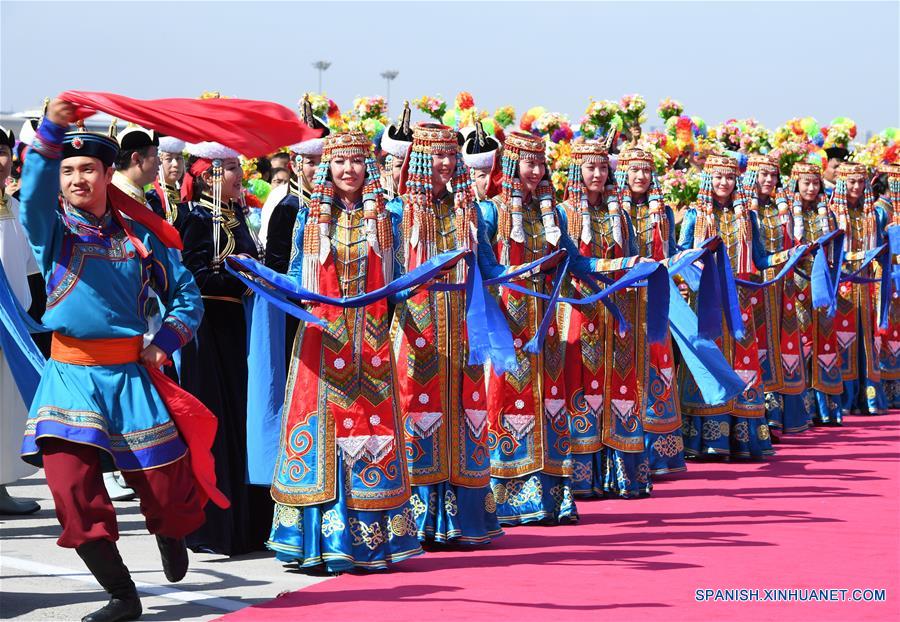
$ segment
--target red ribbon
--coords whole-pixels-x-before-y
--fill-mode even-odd
[[[123,215],[147,228],[167,247],[179,250],[183,250],[183,244],[179,232],[170,224],[145,206],[141,204],[112,184],[108,184],[107,189],[107,194],[112,215],[121,226],[141,257],[148,257],[148,252],[141,241],[136,237],[131,228],[122,216]]]
[[[227,146],[248,157],[263,156],[284,146],[320,137],[322,131],[311,128],[302,122],[294,112],[285,106],[271,102],[241,99],[204,99],[173,98],[152,100],[140,100],[110,93],[97,92],[65,91],[58,97],[77,106],[76,118],[84,119],[98,112],[104,112],[116,117],[192,143],[214,141]]]
[[[219,420],[198,399],[182,388],[158,369],[149,366],[145,366],[156,389],[166,406],[179,434],[188,447],[192,471],[199,486],[198,490],[205,505],[207,499],[222,509],[230,508],[230,500],[216,487],[215,461],[211,451]]]

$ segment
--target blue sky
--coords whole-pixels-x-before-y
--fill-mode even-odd
[[[535,104],[568,114],[574,123],[582,115],[590,97],[609,100],[634,91],[646,96],[651,126],[659,98],[670,95],[712,125],[730,117],[754,116],[771,128],[794,116],[814,115],[823,125],[836,116],[851,116],[864,132],[900,125],[900,2],[578,2],[414,3],[126,2],[2,2],[0,6],[0,109],[7,111],[38,107],[42,98],[65,89],[106,90],[143,98],[197,95],[204,90],[218,90],[227,95],[272,100],[293,106],[303,91],[316,89],[317,75],[310,63],[323,58],[333,64],[324,74],[323,89],[344,109],[359,95],[386,94],[382,70],[400,70],[391,88],[392,111],[398,114],[402,100],[440,93],[450,100],[460,90],[471,90],[480,109],[512,104],[519,114]]]

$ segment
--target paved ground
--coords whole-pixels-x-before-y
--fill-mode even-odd
[[[288,570],[267,552],[233,559],[211,555],[191,555],[191,568],[184,580],[177,584],[169,584],[162,573],[155,539],[147,533],[136,501],[116,502],[121,535],[119,543],[120,550],[142,594],[144,613],[142,620],[209,620],[252,604],[272,599],[282,592],[299,589],[323,580]],[[43,509],[30,517],[2,517],[0,524],[0,619],[25,620],[77,620],[105,603],[106,597],[73,550],[59,548],[55,543],[60,532],[49,491],[40,473],[9,487],[10,493],[17,497],[38,499]]]

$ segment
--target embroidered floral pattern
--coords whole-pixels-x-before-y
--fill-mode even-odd
[[[375,522],[368,524],[353,517],[349,517],[349,529],[352,536],[352,545],[355,546],[365,545],[369,550],[376,550],[387,541],[385,530],[379,522]]]
[[[297,525],[299,520],[300,512],[297,507],[282,505],[278,505],[276,514],[278,523],[284,527],[293,527]]]
[[[513,506],[520,506],[530,502],[540,502],[543,495],[543,490],[541,482],[537,476],[533,476],[524,482],[518,479],[509,481],[505,484],[508,503]]]
[[[417,493],[413,493],[410,498],[410,502],[413,514],[417,518],[423,515],[428,509],[426,504],[425,504]]]
[[[661,456],[669,458],[676,456],[684,450],[684,446],[682,437],[676,434],[668,434],[657,438],[652,445],[653,449]]]
[[[745,443],[749,441],[749,426],[747,421],[741,421],[736,423],[734,427],[734,437],[738,442]],[[766,426],[759,426],[762,427],[768,427]]]
[[[456,495],[454,494],[452,490],[448,489],[445,494],[444,501],[444,509],[447,514],[452,517],[456,516],[458,512],[457,501]]]
[[[321,530],[323,536],[328,537],[338,532],[344,531],[346,526],[340,515],[334,507],[323,514]]]
[[[412,536],[417,534],[417,525],[411,509],[406,507],[402,512],[395,515],[391,518],[389,524],[391,537],[395,537]]]

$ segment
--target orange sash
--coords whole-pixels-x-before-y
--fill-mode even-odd
[[[59,362],[70,364],[86,366],[103,366],[138,362],[143,343],[143,337],[139,335],[134,337],[99,339],[80,339],[66,336],[54,331],[52,335],[51,350],[51,358]]]
[[[211,449],[216,433],[218,421],[215,416],[197,399],[156,368],[147,367],[151,381],[165,404],[172,420],[189,450],[190,465],[205,505],[206,498],[225,510],[230,506],[228,499],[216,486],[215,464]],[[134,337],[99,339],[80,339],[53,332],[51,347],[51,359],[63,363],[86,366],[102,366],[138,363],[143,344],[143,337],[139,335]]]

